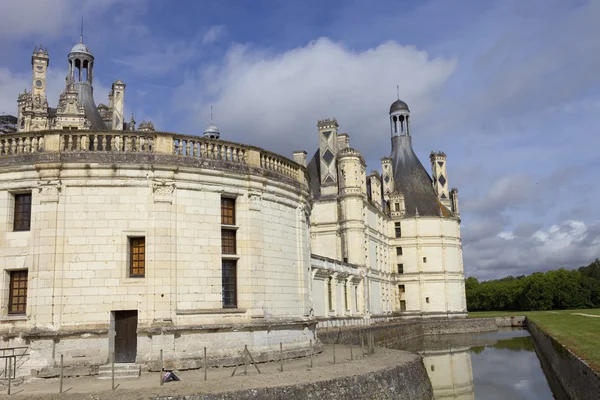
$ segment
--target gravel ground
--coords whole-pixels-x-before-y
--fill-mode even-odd
[[[202,369],[196,370],[175,372],[181,380],[180,382],[168,382],[161,386],[159,373],[145,373],[138,379],[116,379],[115,384],[119,386],[112,392],[111,387],[111,380],[100,380],[95,377],[68,378],[64,380],[63,387],[66,393],[58,394],[59,386],[59,379],[32,379],[13,386],[11,396],[7,396],[5,383],[0,399],[25,400],[57,399],[118,400],[146,400],[153,396],[202,394],[207,393],[220,393],[249,388],[268,387],[326,380],[340,377],[367,373],[413,360],[418,356],[407,352],[377,348],[375,354],[362,357],[360,348],[353,348],[354,360],[350,361],[350,351],[348,347],[336,346],[336,364],[333,364],[333,347],[325,344],[323,353],[314,357],[314,366],[310,369],[310,360],[306,358],[284,361],[284,371],[281,373],[279,363],[270,363],[258,364],[260,375],[252,365],[248,366],[248,374],[243,376],[244,366],[238,367],[235,377],[230,377],[234,368],[209,368],[207,381],[203,381],[204,373]]]

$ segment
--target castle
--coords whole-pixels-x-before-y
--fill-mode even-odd
[[[90,373],[111,360],[156,368],[159,352],[177,368],[199,368],[201,348],[206,347],[215,363],[231,364],[246,344],[260,361],[278,359],[280,342],[286,358],[307,355],[318,343],[315,330],[335,326],[363,325],[405,318],[466,317],[458,193],[449,187],[445,153],[431,153],[431,178],[413,151],[409,106],[400,99],[392,103],[389,113],[391,156],[382,158],[381,172],[367,173],[363,156],[350,146],[349,135],[339,133],[336,119],[319,120],[317,126],[318,148],[310,160],[305,151],[295,151],[292,160],[257,147],[225,141],[212,120],[201,136],[156,131],[151,123],[123,122],[125,84],[118,79],[112,86],[107,105],[96,106],[93,95],[94,57],[82,39],[69,54],[65,88],[55,109],[48,106],[45,89],[49,57],[47,49],[35,49],[32,58],[32,90],[18,96],[17,132],[0,135],[0,246],[1,290],[0,335],[8,346],[28,346],[28,357],[22,361],[23,371],[52,369],[61,353],[65,356],[65,365]]]

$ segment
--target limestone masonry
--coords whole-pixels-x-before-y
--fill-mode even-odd
[[[223,364],[233,364],[246,344],[258,360],[278,359],[280,341],[288,358],[305,355],[318,344],[317,326],[362,325],[402,318],[465,317],[466,309],[457,189],[449,190],[445,153],[430,154],[432,179],[413,152],[409,105],[397,99],[388,110],[392,143],[390,156],[382,158],[382,170],[367,174],[363,156],[351,147],[348,134],[339,134],[336,119],[320,120],[317,125],[318,149],[308,161],[304,151],[294,152],[294,161],[256,147],[221,140],[221,133],[212,120],[201,137],[155,131],[152,122],[123,122],[125,84],[119,80],[114,82],[107,105],[96,105],[93,96],[94,58],[82,39],[68,55],[68,75],[56,109],[48,106],[45,90],[49,55],[47,49],[35,49],[32,58],[32,90],[18,95],[17,133],[0,135],[0,223],[1,300],[0,333],[6,347],[23,346],[28,354],[19,360],[19,374],[54,369],[63,353],[65,364],[91,373],[112,360],[156,369],[161,349],[166,363],[174,368],[200,368],[203,348],[209,349],[211,358]]]

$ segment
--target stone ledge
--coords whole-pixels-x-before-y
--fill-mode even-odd
[[[309,370],[303,380],[294,384],[275,386],[273,376],[255,376],[251,387],[233,391],[214,393],[157,396],[149,397],[153,400],[247,400],[251,399],[274,400],[284,399],[289,400],[314,399],[327,400],[352,399],[368,399],[389,400],[396,399],[419,400],[433,400],[433,390],[421,358],[417,356],[413,356],[409,359],[398,360],[396,354],[403,353],[389,350],[388,354],[376,356],[387,360],[388,366],[379,365],[369,370],[354,367],[351,371],[345,370],[341,363],[337,368],[328,367],[329,373],[319,372],[317,368],[313,373]],[[318,373],[318,378],[313,374]]]
[[[242,308],[217,308],[213,309],[195,309],[183,310],[177,309],[176,312],[177,315],[191,315],[214,314],[242,314],[247,312],[247,310]]]

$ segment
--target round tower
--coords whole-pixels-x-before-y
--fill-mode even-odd
[[[90,129],[95,130],[101,130],[112,129],[112,125],[107,127],[96,106],[93,95],[93,78],[94,58],[89,49],[83,42],[83,33],[80,38],[80,42],[74,46],[68,56],[69,70],[67,77],[67,86],[73,84],[77,91],[78,95],[78,103],[84,107],[86,117],[89,122]]]
[[[390,124],[390,129],[392,138],[396,136],[410,136],[410,122],[409,124],[410,111],[407,103],[399,99],[390,106],[389,116]]]
[[[343,247],[343,257],[350,263],[360,265],[365,265],[364,225],[363,208],[363,203],[366,196],[366,164],[359,152],[351,148],[347,148],[338,152],[337,162],[338,170],[339,194],[338,198],[340,205],[340,224]]]
[[[204,131],[204,135],[202,136],[212,139],[220,139],[220,132],[218,127],[213,123],[212,107],[211,105],[210,118],[210,122],[209,124]]]
[[[83,42],[83,34],[80,39],[80,43],[77,43],[71,50],[68,56],[69,68],[69,75],[74,83],[84,82],[92,86],[93,82],[93,74],[94,58],[89,49]]]

